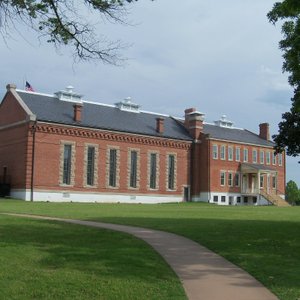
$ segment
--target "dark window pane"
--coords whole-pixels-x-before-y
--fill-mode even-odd
[[[87,152],[87,179],[87,185],[89,185],[93,186],[94,184],[94,179],[95,161],[95,147],[88,147]]]
[[[157,173],[156,175],[157,165],[157,155],[154,153],[152,153],[150,157],[150,187],[151,189],[155,189],[156,187],[156,179]]]
[[[174,155],[169,155],[168,162],[169,162],[168,169],[168,189],[173,190],[174,190],[174,186],[175,182],[174,183],[175,169],[175,159]]]
[[[135,151],[131,151],[130,174],[130,187],[135,188],[137,187],[137,152]]]
[[[117,159],[117,150],[115,149],[110,149],[110,160],[109,177],[109,186],[114,187],[116,187],[116,177]]]
[[[65,184],[70,185],[71,181],[71,163],[72,149],[72,145],[64,145],[64,154],[63,171],[63,184]]]

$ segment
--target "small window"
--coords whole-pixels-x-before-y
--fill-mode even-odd
[[[233,148],[234,147],[230,146],[228,148],[228,160],[231,161],[233,160]]]
[[[257,151],[255,148],[252,153],[252,159],[253,163],[257,163]]]
[[[228,173],[228,186],[231,186],[229,187],[233,186],[233,175],[230,171],[230,173]]]
[[[279,153],[278,156],[278,165],[281,166],[282,166],[282,156],[283,158],[282,153]]]
[[[238,187],[240,186],[240,175],[241,174],[237,173],[235,175],[235,186]]]
[[[260,188],[263,188],[264,186],[264,176],[262,175],[260,175]]]
[[[264,164],[264,151],[262,150],[260,150],[260,164]]]
[[[213,200],[214,202],[218,202],[218,196],[213,196]]]
[[[256,204],[257,202],[257,197],[253,197],[252,200],[253,198],[253,203]]]
[[[221,145],[220,154],[220,158],[221,160],[225,160],[226,158],[226,146],[225,145]]]
[[[248,203],[248,197],[246,195],[244,198],[244,203]]]
[[[236,161],[240,161],[240,147],[236,147]]]
[[[236,198],[237,202],[237,203],[241,203],[241,197],[239,196]]]
[[[218,145],[214,144],[213,147],[213,159],[218,159]]]
[[[221,196],[221,201],[222,203],[226,202],[226,196]]]
[[[267,153],[266,151],[266,164],[269,165],[270,165],[271,155],[272,154],[268,151]]]
[[[231,196],[229,196],[229,205],[232,205],[233,203],[233,197]]]
[[[225,172],[223,171],[221,171],[220,176],[220,184],[221,186],[225,186],[225,177],[226,179]]]
[[[246,148],[244,148],[244,162],[248,162],[248,149]]]
[[[278,177],[274,176],[272,178],[272,188],[275,189],[277,188],[277,178]]]

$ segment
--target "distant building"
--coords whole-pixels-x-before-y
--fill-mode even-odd
[[[225,205],[253,205],[284,204],[285,174],[285,155],[274,155],[273,148],[274,144],[270,140],[268,123],[260,124],[260,131],[258,135],[247,130],[233,127],[233,123],[224,116],[213,124],[204,123],[204,114],[192,108],[185,110],[185,118],[181,119],[155,113],[142,111],[139,106],[128,98],[114,105],[108,105],[83,101],[81,95],[73,92],[73,88],[69,87],[52,95],[16,90],[16,86],[9,84],[0,106],[0,174],[10,180],[12,197],[28,200],[40,201],[107,202],[153,203],[185,201],[202,201]]]

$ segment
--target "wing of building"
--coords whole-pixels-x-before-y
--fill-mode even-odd
[[[70,87],[50,95],[18,90],[15,85],[9,84],[5,95],[0,105],[0,187],[9,187],[10,195],[15,198],[34,201],[122,202],[137,203],[153,203],[191,201],[202,201],[226,205],[262,205],[283,203],[285,183],[285,154],[274,156],[273,144],[270,140],[268,123],[260,124],[260,134],[237,128],[224,116],[213,124],[204,123],[204,115],[192,108],[186,110],[184,120],[165,115],[142,111],[139,106],[128,98],[113,105],[108,105],[86,101]]]

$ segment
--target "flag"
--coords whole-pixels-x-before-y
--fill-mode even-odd
[[[25,90],[28,91],[34,92],[34,90],[32,86],[26,81]]]

